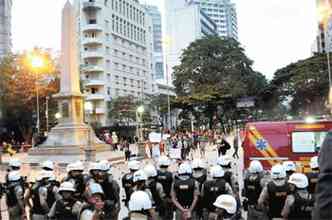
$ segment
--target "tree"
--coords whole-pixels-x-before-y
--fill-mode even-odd
[[[174,67],[174,75],[175,79],[173,83],[176,88],[176,92],[178,96],[176,101],[178,106],[182,106],[181,108],[191,112],[195,109],[196,112],[203,113],[208,119],[211,128],[214,123],[214,119],[220,114],[224,114],[230,111],[236,111],[236,99],[249,96],[257,96],[262,89],[267,85],[267,81],[265,77],[252,69],[252,61],[247,57],[237,41],[229,38],[222,38],[215,36],[211,36],[196,41],[190,44],[183,52],[180,65]],[[222,112],[217,111],[219,106]]]
[[[36,120],[36,91],[37,85],[39,92],[41,125],[43,130],[45,130],[45,117],[44,117],[46,97],[50,97],[58,91],[59,86],[58,73],[58,69],[55,61],[47,51],[40,49],[36,50],[32,53],[38,53],[38,55],[42,56],[45,63],[40,69],[32,70],[29,60],[30,53],[13,54],[9,55],[2,60],[0,64],[0,70],[1,74],[0,83],[1,92],[0,97],[3,103],[4,123],[10,130],[19,132],[25,142],[30,142],[33,130]],[[49,104],[52,113],[56,108],[56,103],[51,97]]]
[[[301,116],[309,114],[324,114],[328,112],[326,106],[328,95],[329,85],[326,58],[323,54],[317,54],[317,55],[288,65],[276,71],[273,80],[271,81],[270,88],[274,98],[278,103],[284,103],[289,105],[289,113],[295,116]]]
[[[130,123],[136,122],[136,111],[139,105],[144,105],[144,103],[143,102],[138,100],[133,96],[129,95],[130,96],[121,96],[114,99],[108,104],[109,114],[109,118],[115,123],[124,124],[128,126],[129,126]],[[150,121],[150,109],[145,106],[143,115],[143,119],[146,123]]]

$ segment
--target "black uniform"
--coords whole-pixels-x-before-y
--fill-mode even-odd
[[[194,176],[194,178],[199,184],[199,191],[201,192],[203,184],[206,182],[207,178],[207,172],[204,168],[203,173],[200,177],[195,178]],[[198,199],[195,209],[197,213],[197,214],[200,218],[203,214],[203,209],[204,207],[203,202],[201,196],[199,196]]]
[[[308,190],[308,191],[310,194],[314,194],[316,191],[316,187],[318,180],[319,173],[317,172],[310,172],[312,173],[308,173],[307,175],[309,183]]]
[[[103,190],[105,197],[105,205],[104,210],[106,219],[107,218],[111,218],[115,213],[115,205],[118,205],[119,207],[120,201],[119,195],[120,191],[120,190],[117,183],[113,180],[114,181],[110,181],[107,179],[101,183],[100,184]]]
[[[133,192],[133,185],[134,187],[133,179],[133,175],[132,173],[129,173],[125,174],[122,178],[122,187],[124,188],[126,197],[125,200],[125,205],[128,206],[128,203],[130,199],[130,197]]]
[[[163,220],[171,220],[173,219],[173,215],[174,207],[172,202],[171,201],[171,188],[173,181],[173,175],[172,173],[167,171],[165,172],[158,170],[157,178],[157,182],[159,182],[163,187],[163,188],[165,195],[165,205],[166,207],[163,212],[159,212],[160,215]]]
[[[288,220],[311,220],[311,216],[314,205],[314,200],[310,194],[308,194],[308,198],[302,198],[299,194],[295,192],[293,195],[294,195],[295,200],[290,212],[288,216]]]
[[[73,212],[73,208],[75,204],[77,201],[74,199],[72,199],[68,201],[66,201],[62,199],[58,200],[57,200],[55,204],[55,209],[54,216],[50,216],[50,219],[59,220],[77,220],[78,216]]]
[[[192,204],[194,199],[195,185],[195,180],[191,178],[190,178],[186,180],[176,179],[174,183],[174,192],[175,190],[177,200],[182,207],[186,208],[190,208]]]
[[[248,200],[248,205],[251,205],[256,206],[258,202],[258,200],[262,190],[261,182],[262,178],[262,175],[256,174],[250,174],[245,178],[244,183],[244,195]]]
[[[74,177],[71,177],[66,178],[64,181],[64,182],[66,181],[73,182],[74,184],[75,191],[74,195],[73,195],[75,199],[80,201],[84,201],[84,195],[86,187],[86,184],[88,180],[88,177],[83,175],[73,178]]]
[[[283,184],[285,185],[277,186],[272,180],[269,184],[268,182],[267,188],[269,196],[269,210],[268,214],[270,218],[282,218],[281,213],[284,206],[287,195],[289,191],[289,187],[287,183]]]
[[[223,179],[217,179],[219,180],[215,180],[207,181],[204,185],[204,189],[203,187],[204,192],[202,200],[204,205],[203,207],[209,211],[210,212],[214,212],[215,210],[215,206],[212,204],[216,201],[217,197],[223,194],[226,194],[226,181]]]
[[[46,215],[47,214],[49,210],[45,210],[45,208],[41,205],[40,198],[40,193],[39,191],[41,187],[45,187],[45,185],[41,183],[37,183],[33,186],[32,191],[32,198],[33,206],[31,210],[32,214],[42,215]],[[49,207],[51,207],[50,205]]]

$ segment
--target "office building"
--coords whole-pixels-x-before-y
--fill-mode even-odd
[[[0,0],[0,58],[10,52],[11,48],[11,16],[12,0]]]
[[[164,79],[164,66],[163,62],[164,56],[163,58],[162,37],[162,23],[161,14],[157,6],[147,5],[145,5],[146,10],[148,15],[151,17],[152,21],[153,45],[152,44],[153,51],[152,49],[153,58],[152,56],[153,70],[153,76],[154,80]]]
[[[81,62],[82,66],[81,75],[87,102],[92,103],[92,108],[87,111],[92,119],[101,123],[101,125],[109,125],[112,123],[108,119],[108,107],[113,98],[131,95],[138,99],[144,99],[153,93],[153,88],[151,54],[152,21],[146,13],[145,8],[140,4],[138,0],[77,0],[79,30],[81,53]]]
[[[173,67],[180,64],[180,59],[183,50],[189,46],[192,42],[205,36],[212,35],[217,35],[217,26],[209,16],[200,8],[199,4],[194,4],[190,2],[183,0],[166,0],[165,3],[165,21],[166,25],[165,29],[166,31],[165,36],[168,41],[164,48],[166,68],[166,80],[169,84],[172,81]]]
[[[238,30],[237,17],[236,8],[235,4],[230,1],[232,0],[192,0],[188,2],[191,4],[198,4],[202,10],[206,14],[212,19],[217,26],[217,31],[219,36],[224,37],[230,37],[235,39],[238,40]]]

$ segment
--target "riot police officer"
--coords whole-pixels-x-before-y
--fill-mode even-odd
[[[296,164],[292,161],[284,161],[286,162],[282,162],[284,163],[282,164],[286,172],[287,178],[286,177],[287,181],[291,175],[296,172]]]
[[[49,171],[54,171],[54,163],[51,161],[49,160],[45,160],[47,161],[44,161],[41,165],[42,170]]]
[[[232,195],[233,194],[231,186],[223,179],[224,175],[224,171],[223,170],[220,166],[216,165],[212,167],[210,171],[212,179],[203,184],[202,190],[201,192],[202,202],[204,209],[204,220],[207,220],[210,213],[214,213],[215,211],[215,206],[213,205],[219,195],[226,194]]]
[[[134,187],[133,180],[133,174],[140,169],[140,162],[135,160],[131,160],[133,161],[129,161],[128,164],[129,173],[126,173],[122,178],[122,187],[124,187],[125,193],[125,199],[124,201],[126,206],[128,206],[128,201],[129,203],[130,196],[133,191],[133,185]]]
[[[110,173],[110,164],[106,161],[103,161],[99,162],[101,165],[101,172],[100,170],[101,178],[99,182],[98,182],[103,190],[104,196],[105,202],[104,200],[105,206],[104,205],[105,218],[107,219],[114,220],[112,219],[117,220],[121,208],[120,199],[120,188],[117,182],[112,176]]]
[[[215,213],[211,213],[209,219],[214,220],[221,220],[219,219],[226,220],[233,220],[237,219],[236,214],[238,208],[236,199],[231,195],[220,195],[216,200],[213,205],[214,205],[216,209]]]
[[[6,193],[6,202],[8,209],[9,219],[12,220],[18,220],[25,219],[26,217],[25,207],[24,200],[24,186],[22,178],[19,171],[15,170],[14,171],[10,171],[7,176]]]
[[[160,213],[163,220],[172,220],[173,218],[173,204],[171,198],[171,188],[173,181],[173,175],[172,173],[168,171],[168,166],[169,168],[171,162],[167,156],[161,156],[158,161],[159,169],[157,172],[157,182],[161,183],[165,194],[165,206],[167,207],[164,211],[164,213]]]
[[[106,217],[105,208],[105,196],[101,186],[97,183],[93,183],[91,182],[87,187],[87,193],[86,191],[87,201],[83,206],[80,212],[80,216],[79,220],[94,220],[96,219],[101,220],[105,219],[106,220],[110,219],[110,215]]]
[[[11,158],[8,164],[7,173],[5,179],[6,185],[8,182],[8,174],[12,171],[19,171],[21,168],[22,163],[17,159],[15,158]]]
[[[83,174],[84,168],[83,164],[81,161],[77,161],[77,162],[72,163],[67,166],[67,177],[64,178],[63,182],[68,182],[68,181],[74,184],[74,190],[75,188],[74,195],[74,196],[77,200],[84,201],[84,194],[86,186],[86,182],[87,182],[86,178]]]
[[[206,182],[207,178],[206,164],[204,160],[200,159],[194,159],[192,162],[193,175],[192,175],[195,180],[199,183],[199,191],[201,192],[202,187],[205,182]],[[200,194],[195,208],[196,215],[197,213],[198,218],[202,218],[203,212],[203,206],[201,198]]]
[[[232,158],[230,156],[226,155],[222,156],[220,156],[217,160],[217,164],[220,165],[225,172],[224,178],[226,182],[230,184],[233,190],[234,192],[236,187],[236,182],[234,177],[233,175],[231,163],[232,162]]]
[[[307,174],[307,175],[309,182],[308,190],[310,194],[314,195],[316,190],[316,186],[318,181],[319,171],[318,156],[315,156],[311,158],[310,163],[311,172]]]
[[[47,191],[47,197],[46,201],[49,208],[51,208],[55,202],[57,200],[61,199],[61,195],[60,197],[58,190],[59,192],[60,183],[57,181],[55,176],[53,172],[52,172],[48,180]]]
[[[157,215],[162,216],[164,215],[165,205],[165,195],[162,184],[156,181],[157,177],[157,171],[153,164],[149,164],[144,167],[144,171],[147,177],[146,187],[149,189],[152,195],[152,206],[155,208],[156,212]]]
[[[33,185],[31,193],[32,205],[31,211],[33,220],[46,220],[47,218],[47,214],[49,211],[51,207],[47,202],[48,194],[48,190],[47,188],[49,183],[48,181],[52,174],[52,171],[48,171],[44,170],[38,175],[37,180],[37,182]]]
[[[199,185],[196,180],[192,176],[192,168],[188,162],[185,162],[179,165],[178,172],[178,176],[175,180],[172,186],[171,194],[172,200],[176,208],[176,219],[188,219],[193,218],[194,214],[194,209],[197,203],[199,194]]]
[[[311,196],[307,190],[308,184],[308,179],[305,174],[299,173],[295,173],[290,176],[288,182],[290,185],[291,190],[291,194],[287,196],[284,207],[282,212],[282,216],[286,219],[291,220],[311,220],[311,215],[314,205],[314,201],[312,196]]]
[[[61,195],[61,199],[57,200],[52,207],[49,213],[48,212],[48,217],[52,220],[77,220],[79,216],[81,208],[82,208],[82,203],[75,199],[74,194],[75,190],[74,185],[72,182],[67,182],[62,183],[59,188],[59,194]]]
[[[140,220],[157,219],[156,216],[154,208],[152,207],[152,203],[147,193],[143,191],[136,191],[134,192],[133,192],[130,198],[128,208],[129,206],[129,219],[132,220]]]
[[[262,164],[258,161],[251,161],[251,162],[248,169],[248,174],[245,178],[244,182],[243,195],[245,198],[243,202],[245,209],[248,210],[248,214],[247,218],[248,220],[252,220],[261,219],[264,215],[264,214],[260,209],[258,206],[258,200],[264,186],[265,186],[264,177],[264,172]]]
[[[263,188],[258,201],[258,205],[259,207],[264,209],[268,215],[270,219],[278,219],[282,218],[281,213],[282,209],[283,209],[286,198],[289,191],[289,186],[287,182],[286,181],[286,173],[283,166],[279,164],[272,166],[271,173],[272,180]]]

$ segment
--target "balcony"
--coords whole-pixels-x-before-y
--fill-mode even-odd
[[[103,94],[87,94],[86,99],[86,101],[93,101],[100,100],[104,100],[105,98]]]
[[[100,10],[103,8],[103,4],[98,2],[92,1],[86,1],[84,2],[83,3],[83,10],[85,11]]]
[[[104,56],[103,51],[99,50],[95,50],[97,51],[84,51],[83,54],[83,58],[86,59],[95,58],[93,59],[103,58]]]
[[[104,71],[104,68],[102,66],[96,65],[88,65],[84,67],[83,66],[83,71],[87,73],[102,72]]]
[[[83,32],[94,31],[103,31],[103,27],[101,25],[97,24],[85,24],[84,26],[83,24],[82,30]]]
[[[89,37],[91,38],[85,38],[82,40],[82,44],[85,45],[98,45],[103,44],[103,40],[100,38],[95,38]]]
[[[90,79],[92,80],[88,80],[86,84],[84,85],[88,87],[95,86],[103,86],[105,85],[104,81],[96,79]]]

